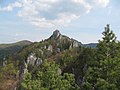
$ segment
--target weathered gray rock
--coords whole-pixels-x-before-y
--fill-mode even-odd
[[[47,48],[45,44],[44,49],[46,49]]]
[[[52,52],[53,52],[53,48],[52,45],[49,45],[47,50],[48,50]]]
[[[59,38],[61,35],[62,34],[58,31],[60,30],[55,30],[50,38],[55,40]]]
[[[33,66],[37,65],[38,66],[42,63],[42,59],[35,56],[35,53],[31,53],[28,57],[27,59],[27,63],[26,61],[27,65],[32,65]]]
[[[2,64],[4,68],[7,64],[7,61],[5,57],[3,59],[3,63]]]
[[[24,61],[24,65],[21,65],[20,68],[20,75],[24,76],[24,74],[28,72],[28,65],[36,66],[40,66],[38,65],[42,64],[42,59],[35,56],[35,53],[31,53],[27,58],[27,59],[28,60]]]
[[[79,43],[76,41],[73,42],[73,47],[79,47]]]
[[[53,38],[56,39],[61,35],[59,31],[60,30],[55,30],[53,33]]]
[[[28,66],[26,62],[24,62],[23,74],[27,73],[28,71]]]
[[[35,53],[31,53],[28,57],[27,60],[26,64],[27,62],[27,66],[28,64],[34,66],[35,64],[36,59],[37,61],[37,56],[36,58]]]
[[[70,41],[72,42],[70,46],[70,48],[73,48],[81,46],[80,45],[80,43],[78,41],[74,40]]]
[[[42,59],[41,58],[37,58],[36,62],[35,60],[35,65],[38,66],[41,64],[42,64]]]
[[[60,48],[57,48],[57,52],[60,52],[61,51]]]
[[[39,52],[41,53],[42,56],[44,52],[40,49],[39,48]]]

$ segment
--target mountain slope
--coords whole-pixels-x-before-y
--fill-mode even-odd
[[[58,30],[55,30],[51,36],[49,36],[51,37],[45,40],[40,42],[36,42],[23,49],[19,54],[20,56],[23,55],[24,52],[24,57],[26,57],[30,54],[32,53],[36,53],[36,55],[43,58],[50,57],[52,55],[54,55],[63,51],[68,50],[72,48],[74,48],[78,47],[82,45],[81,42],[79,42],[76,40],[70,38],[66,36],[61,34]]]
[[[87,67],[87,63],[86,65],[87,60],[91,60],[92,59],[87,57],[93,57],[92,54],[92,50],[90,49],[86,50],[85,47],[83,47],[82,43],[77,41],[78,40],[73,39],[61,34],[58,30],[55,30],[51,36],[47,39],[42,41],[33,43],[20,50],[21,51],[17,53],[13,56],[10,56],[10,60],[8,57],[8,61],[12,60],[13,64],[18,71],[19,73],[20,82],[22,78],[23,81],[23,76],[29,71],[34,78],[34,74],[42,68],[42,64],[47,60],[47,62],[54,62],[59,65],[59,69],[62,76],[65,73],[69,73],[74,74],[75,80],[75,82],[79,85],[81,84],[83,79],[85,69],[84,71],[83,69]],[[8,75],[4,77],[9,77],[9,74],[6,74]],[[15,73],[11,74],[14,75]],[[15,63],[17,62],[18,64]],[[18,73],[16,73],[17,74],[18,76]],[[12,79],[11,76],[10,78]],[[6,85],[5,87],[7,87]]]
[[[25,40],[17,42],[16,43],[6,44],[0,44],[0,59],[1,59],[9,55],[11,55],[18,52],[19,51],[25,46],[30,45],[32,42]]]
[[[52,62],[50,61],[55,61],[56,64],[58,64],[63,74],[64,73],[70,73],[75,74],[75,78],[77,83],[81,83],[82,82],[78,81],[77,82],[78,78],[82,81],[83,71],[82,69],[85,67],[86,59],[84,58],[88,58],[85,55],[90,55],[88,54],[90,50],[92,53],[91,49],[87,52],[84,52],[84,46],[83,48],[81,42],[76,41],[78,40],[72,39],[66,36],[61,34],[58,30],[55,30],[53,33],[49,38],[45,40],[40,42],[36,42],[30,45],[25,48],[20,52],[17,54],[19,58],[18,59],[20,62],[21,63],[20,73],[21,76],[25,74],[25,73],[29,71],[30,72],[35,72],[42,63],[43,62],[46,60]],[[83,58],[82,56],[83,54],[84,56]],[[84,55],[84,53],[86,54]]]

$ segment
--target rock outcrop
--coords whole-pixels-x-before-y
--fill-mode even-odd
[[[50,38],[53,39],[58,39],[61,35],[61,34],[59,30],[55,30],[51,36]]]
[[[71,43],[70,48],[73,48],[78,47],[82,44],[81,43],[73,39],[71,39]]]
[[[20,67],[20,75],[22,75],[22,76],[26,73],[28,72],[28,66],[30,65],[34,67],[41,65],[43,60],[40,58],[35,56],[35,53],[30,53],[32,54],[28,55],[27,60],[24,61],[24,65]]]
[[[3,59],[3,63],[2,64],[4,68],[7,64],[7,61],[5,57]]]
[[[38,66],[41,64],[42,64],[42,59],[38,57],[35,56],[35,53],[31,53],[27,58],[26,63],[27,65]]]
[[[47,50],[51,52],[53,52],[53,48],[52,45],[49,45]]]

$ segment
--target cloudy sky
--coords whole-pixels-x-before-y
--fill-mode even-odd
[[[110,24],[111,25],[111,29],[115,32],[118,38],[119,41],[120,39],[120,9],[119,11],[120,5],[120,1],[118,0],[0,0],[0,43],[10,43],[22,40],[40,41],[41,40],[49,37],[55,29],[59,29],[61,33],[77,40],[83,43],[87,43],[96,42],[103,36],[101,34],[104,30],[104,28],[106,24]]]

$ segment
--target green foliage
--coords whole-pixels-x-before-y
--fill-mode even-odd
[[[78,47],[69,48],[74,40],[62,35],[62,36],[56,39],[52,39],[50,38],[46,40],[39,42],[34,43],[26,47],[21,51],[13,57],[9,57],[10,61],[15,61],[13,63],[9,62],[7,66],[5,67],[0,67],[0,73],[1,71],[0,77],[1,82],[4,77],[10,78],[14,78],[12,77],[17,74],[16,73],[18,69],[14,64],[16,64],[16,60],[20,61],[19,65],[21,65],[24,69],[24,63],[27,58],[30,54],[31,53],[35,53],[35,56],[42,59],[42,63],[40,66],[36,66],[30,65],[27,66],[28,72],[24,77],[22,82],[21,83],[20,90],[120,90],[120,42],[117,41],[115,35],[108,25],[105,27],[105,31],[101,34],[103,34],[103,36],[102,40],[99,40],[99,42],[96,48]],[[52,47],[52,50],[49,50],[48,47]]]
[[[110,30],[109,26],[108,24],[106,28],[105,26],[105,31],[103,33],[103,40],[99,40],[99,43],[97,47],[96,57],[92,59],[97,60],[97,63],[92,65],[92,66],[89,67],[85,75],[86,80],[85,81],[82,85],[83,90],[85,89],[86,90],[86,86],[88,90],[119,90],[120,88],[120,68],[119,70],[120,66],[120,57],[118,52],[120,52],[120,48],[119,44],[116,40],[115,34]]]
[[[20,88],[27,90],[79,90],[79,88],[75,83],[74,76],[71,74],[66,73],[62,76],[59,70],[59,69],[58,65],[53,62],[49,62],[45,61],[42,65],[40,69],[39,67],[39,70],[34,73],[27,73],[24,79],[24,80],[21,85],[22,87]]]
[[[0,85],[2,84],[7,80],[13,79],[13,80],[17,78],[17,74],[18,68],[17,68],[12,64],[14,63],[11,63],[7,64],[7,66],[3,67],[0,68]],[[0,87],[1,87],[2,86],[0,86]]]

